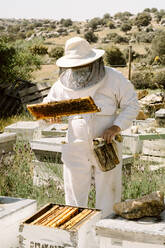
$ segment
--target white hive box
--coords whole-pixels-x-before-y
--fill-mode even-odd
[[[140,139],[143,140],[143,144],[142,153],[148,155],[152,156],[165,157],[165,128],[157,128],[156,131],[156,133],[147,134],[141,135]]]
[[[5,132],[12,132],[16,133],[17,137],[25,140],[32,140],[37,139],[41,137],[41,133],[40,124],[38,121],[20,121],[18,122],[13,124],[6,127],[5,128]]]
[[[31,216],[36,210],[36,201],[34,200],[17,198],[7,197],[0,196],[0,247],[3,248],[15,248],[19,246],[19,241],[18,237],[19,233],[19,226],[22,221],[29,216]]]
[[[123,140],[123,153],[126,154],[138,154],[142,153],[143,141],[142,142],[139,138],[139,134],[133,134],[131,133],[131,129],[127,129],[127,130],[122,132],[122,135],[124,139]]]
[[[138,126],[140,128],[147,128],[152,127],[156,125],[156,121],[155,118],[148,118],[145,120],[134,120],[133,123],[134,126]]]
[[[68,128],[68,124],[58,123],[60,124],[56,124],[50,125],[45,128],[41,131],[42,137],[65,137],[66,135],[67,130]]]
[[[43,161],[48,160],[56,162],[58,156],[60,160],[61,154],[61,148],[62,144],[66,142],[66,138],[64,137],[56,137],[50,138],[50,137],[48,138],[43,138],[36,140],[31,141],[30,144],[31,148],[33,151],[38,161]]]
[[[50,203],[43,208],[30,218],[23,222],[20,226],[20,242],[21,247],[28,248],[40,248],[44,247],[49,248],[95,248],[99,248],[97,238],[95,234],[95,226],[96,222],[100,219],[101,215],[101,211],[96,209],[78,208],[69,206],[59,205],[52,204]],[[78,211],[71,215],[69,219],[65,219],[68,212],[66,211]],[[86,215],[82,216],[86,211]],[[77,217],[77,222],[75,221]],[[78,217],[80,218],[78,221]]]
[[[16,142],[16,134],[14,133],[9,133],[3,132],[5,133],[0,134],[0,157],[3,154],[10,152],[13,152],[13,147]]]
[[[136,127],[140,130],[143,130],[147,128],[155,126],[155,122],[156,123],[154,118],[149,118],[145,120],[134,120],[132,126],[126,130],[122,132],[122,135],[124,139],[123,142],[123,153],[128,154],[138,154],[142,153],[143,146],[143,142],[140,138],[139,140],[139,134],[133,134],[131,130],[133,126],[138,126]]]
[[[124,136],[123,145],[123,153],[130,154],[144,154],[154,156],[165,157],[165,128],[156,128],[154,133],[148,133],[144,131],[141,131],[141,133],[135,134],[131,133],[131,129],[127,129],[126,131],[122,132],[123,138]]]
[[[161,215],[160,219],[152,218],[143,218],[136,221],[127,220],[116,216],[101,220],[96,223],[96,233],[99,237],[100,248],[120,248],[118,247],[127,248],[164,248],[165,240],[165,210]]]

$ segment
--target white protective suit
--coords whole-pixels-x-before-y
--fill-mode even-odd
[[[93,151],[92,142],[93,138],[100,137],[106,129],[113,125],[117,125],[123,130],[127,129],[131,124],[132,120],[136,118],[138,111],[138,104],[136,94],[132,84],[119,72],[109,67],[105,67],[105,77],[100,82],[93,86],[79,90],[74,90],[64,87],[59,80],[53,85],[48,95],[43,101],[46,102],[56,101],[66,99],[83,97],[84,96],[92,96],[97,106],[102,109],[99,113],[78,115],[69,117],[69,122],[67,138],[68,144],[63,145],[62,150],[62,159],[64,163],[64,183],[66,204],[69,205],[87,207],[88,195],[91,183],[91,176],[92,166],[94,166],[96,194],[96,208],[103,210],[103,217],[107,216],[113,212],[113,204],[121,199],[121,191],[122,147],[122,143],[117,143],[120,161],[120,164],[113,170],[106,172],[102,172],[99,168],[95,159]],[[117,113],[119,106],[121,110],[119,114]]]

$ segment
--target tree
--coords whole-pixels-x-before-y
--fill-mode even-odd
[[[98,17],[96,17],[92,19],[88,22],[88,27],[91,27],[92,29],[93,30],[97,29],[98,24],[99,25],[102,25],[102,19]]]
[[[38,56],[35,56],[31,54],[29,49],[27,48],[21,48],[10,44],[4,40],[0,40],[0,83],[5,83],[3,82],[9,83],[7,82],[12,83],[19,78],[26,80],[30,79],[31,77],[31,73],[35,70],[40,68],[41,61],[40,60]]]
[[[156,8],[151,8],[151,13],[159,12],[158,11],[158,9]]]
[[[72,25],[73,23],[71,19],[63,19],[63,17],[60,21],[60,25],[61,24],[65,27],[73,26]]]
[[[106,64],[110,66],[124,66],[126,65],[126,61],[123,54],[120,50],[120,49],[115,46],[113,46],[111,47],[105,51],[105,55],[104,56]]]
[[[93,43],[91,42],[96,43],[98,41],[98,37],[91,31],[89,31],[84,34],[84,38],[90,43]]]
[[[104,14],[103,19],[110,19],[110,15],[111,14],[108,13]]]
[[[150,13],[150,11],[151,13],[150,8],[146,8],[145,7],[144,12],[146,12]]]
[[[53,47],[49,53],[49,56],[55,58],[56,60],[63,56],[64,52],[64,48],[62,47],[55,47],[54,49]]]
[[[144,26],[148,26],[150,23],[152,19],[150,15],[151,14],[149,14],[145,12],[141,13],[139,13],[135,19],[135,20],[134,24],[138,27]]]
[[[128,23],[123,23],[121,26],[121,31],[126,32],[131,30],[132,29],[132,25]]]
[[[152,54],[154,58],[157,56],[161,57],[160,58],[160,61],[165,55],[165,31],[161,31],[157,33],[157,34],[152,41],[152,47],[151,45],[152,50]]]

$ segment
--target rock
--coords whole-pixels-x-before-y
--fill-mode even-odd
[[[123,218],[130,219],[136,219],[144,217],[155,216],[159,216],[161,212],[165,209],[164,200],[164,193],[159,191],[157,191],[140,198],[117,203],[114,204],[113,208],[116,214],[122,216]]]
[[[148,95],[148,90],[144,89],[146,90],[140,90],[138,93],[138,100],[142,99],[143,98]]]
[[[139,112],[136,118],[136,120],[146,120],[147,118],[147,117],[143,111],[144,110],[139,110]]]

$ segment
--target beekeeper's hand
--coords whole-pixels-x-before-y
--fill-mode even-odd
[[[112,142],[112,140],[121,130],[122,129],[118,126],[114,125],[104,131],[103,135],[102,136],[102,137],[108,144]]]

